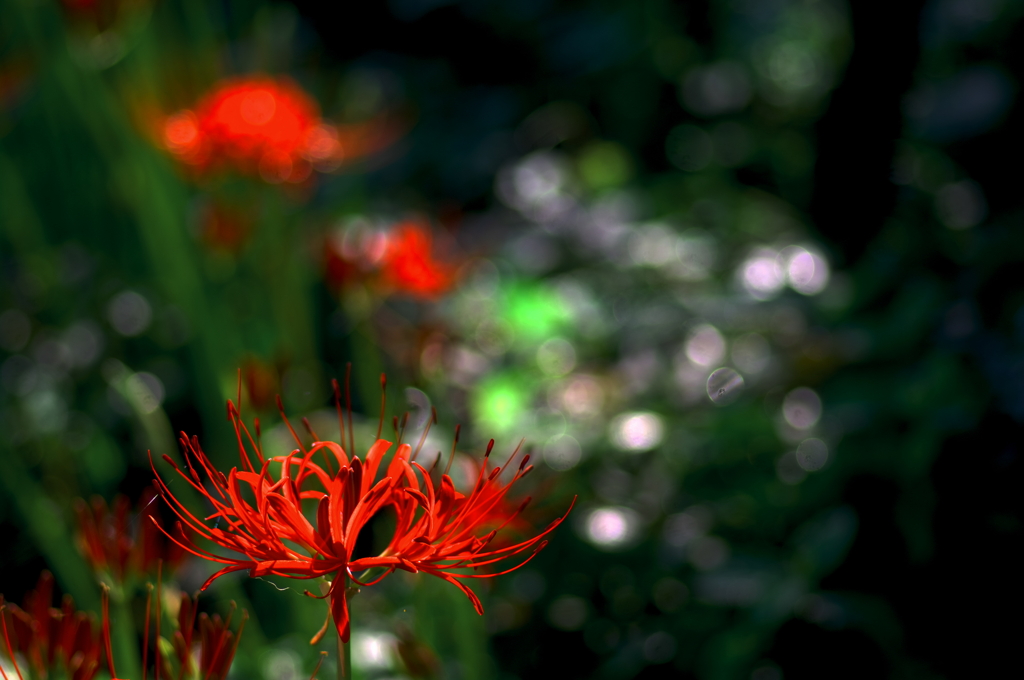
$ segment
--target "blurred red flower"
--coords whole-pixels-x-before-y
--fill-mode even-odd
[[[243,621],[236,633],[230,629],[234,608],[225,620],[218,614],[210,616],[205,613],[197,614],[198,597],[191,598],[182,593],[177,620],[178,628],[171,637],[171,645],[179,671],[177,677],[200,677],[206,680],[222,680],[226,678],[243,632],[247,614],[243,610]],[[198,636],[198,676],[195,674],[196,658],[194,654]]]
[[[157,527],[160,523],[159,508],[154,501],[158,494],[153,488],[147,488],[141,496],[136,513],[132,514],[130,501],[123,495],[116,496],[112,509],[100,496],[92,497],[90,504],[79,498],[75,504],[78,527],[78,541],[80,549],[89,565],[96,573],[108,573],[116,582],[124,582],[127,578],[155,574],[161,561],[165,568],[175,569],[187,555],[176,543],[169,541]]]
[[[347,230],[327,240],[325,251],[325,267],[328,284],[335,288],[341,288],[362,280],[384,294],[400,294],[427,300],[435,300],[451,290],[457,282],[461,263],[436,259],[431,227],[423,221],[409,220],[395,225],[385,231],[358,229]]]
[[[296,85],[286,79],[253,78],[224,83],[200,101],[194,112],[185,110],[168,118],[164,127],[164,141],[171,151],[187,162],[204,166],[216,163],[233,164],[244,170],[258,170],[262,177],[271,181],[300,181],[311,172],[309,160],[318,156],[326,158],[335,152],[320,128],[318,104]]]
[[[410,221],[395,226],[388,235],[387,244],[382,261],[381,275],[383,284],[387,289],[417,297],[435,299],[449,290],[456,282],[457,266],[434,259],[431,233],[428,226],[420,222]]]
[[[232,166],[243,172],[256,172],[268,182],[302,182],[315,170],[331,171],[343,163],[372,153],[391,143],[400,134],[400,126],[391,121],[377,120],[345,126],[330,125],[322,121],[317,102],[288,78],[254,77],[224,81],[200,101],[193,110],[184,110],[165,118],[162,131],[163,144],[179,159],[201,170],[223,165]]]
[[[22,608],[4,602],[0,594],[0,626],[4,639],[4,649],[0,654],[7,655],[15,667],[18,677],[22,677],[17,657],[24,659],[32,670],[35,677],[46,678],[59,669],[63,670],[69,680],[90,680],[98,673],[102,648],[101,639],[92,619],[84,613],[76,611],[71,596],[65,595],[60,610],[52,607],[54,578],[45,570],[40,576],[36,588],[25,596]]]

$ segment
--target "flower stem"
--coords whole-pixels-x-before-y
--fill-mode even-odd
[[[337,676],[338,680],[352,680],[351,661],[351,645],[342,641],[341,634],[339,630],[337,641],[338,660],[337,661]],[[341,583],[335,584],[335,587],[340,588],[341,597],[347,598],[347,585],[348,579],[346,574],[343,572],[336,578],[341,579]]]
[[[337,676],[338,680],[351,680],[351,670],[350,645],[341,641],[340,634],[337,641],[338,651],[338,671]]]

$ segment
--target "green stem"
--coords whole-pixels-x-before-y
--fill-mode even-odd
[[[338,654],[338,672],[337,674],[338,680],[351,680],[351,660],[350,656],[351,652],[350,645],[341,641],[340,633],[337,640]]]
[[[338,680],[352,680],[351,661],[351,644],[342,641],[341,632],[338,630],[337,647],[338,652],[337,673]],[[348,579],[346,574],[343,571],[337,578],[342,581],[334,586],[340,589],[341,597],[347,598]],[[351,610],[349,614],[351,620]],[[351,622],[349,628],[351,629]]]
[[[141,663],[139,658],[138,645],[130,605],[120,585],[119,587],[111,592],[115,595],[111,599],[112,610],[111,623],[114,653],[120,677],[131,678],[141,678]]]

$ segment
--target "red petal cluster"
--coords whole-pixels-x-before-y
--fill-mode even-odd
[[[565,515],[530,539],[498,549],[489,546],[498,531],[493,528],[494,513],[513,484],[530,471],[527,455],[509,481],[502,481],[503,467],[489,468],[485,462],[471,491],[460,493],[446,473],[436,483],[430,473],[415,461],[416,453],[408,444],[399,444],[386,467],[382,464],[393,443],[379,438],[362,459],[351,455],[337,442],[317,441],[307,448],[292,429],[298,448],[287,455],[267,457],[244,424],[234,403],[228,401],[228,411],[235,428],[241,464],[225,474],[215,468],[195,438],[181,437],[187,465],[184,469],[165,456],[181,477],[211,504],[212,512],[200,519],[180,502],[154,468],[160,492],[180,518],[194,533],[232,552],[233,556],[219,556],[182,537],[181,545],[196,554],[225,566],[202,586],[227,573],[247,569],[252,576],[278,575],[302,579],[329,578],[332,583],[327,595],[334,622],[344,642],[349,639],[349,615],[344,583],[350,578],[361,585],[372,585],[397,569],[431,574],[458,586],[482,613],[480,599],[459,579],[495,576],[520,567],[545,545],[544,538],[565,519]],[[361,531],[373,517],[390,509],[397,517],[394,534],[385,550],[378,556],[354,558],[353,553]],[[466,573],[527,553],[527,559],[499,573]],[[359,574],[375,567],[384,571],[369,584]],[[526,505],[522,503],[504,521],[513,521]],[[344,421],[339,407],[339,419],[344,443]],[[308,521],[304,506],[316,520]]]
[[[15,653],[25,659],[36,677],[47,677],[61,669],[70,680],[92,680],[99,670],[102,649],[100,635],[93,622],[86,614],[76,611],[71,596],[65,596],[60,609],[51,607],[53,592],[53,576],[48,572],[43,572],[35,589],[25,596],[22,608],[4,602],[0,595],[0,626],[4,639],[4,648],[2,652],[12,660],[20,678],[22,670],[16,666]]]
[[[457,283],[460,263],[442,261],[435,257],[432,234],[429,226],[420,221],[410,220],[395,225],[385,232],[344,233],[335,238],[328,239],[326,251],[326,271],[328,283],[337,289],[358,280],[365,280],[385,294],[396,293],[433,301],[447,292]]]
[[[157,527],[160,521],[157,505],[153,502],[158,494],[153,488],[147,488],[141,496],[136,513],[132,513],[130,502],[122,495],[117,496],[111,509],[101,497],[93,497],[88,504],[80,499],[74,504],[77,517],[79,546],[90,567],[96,572],[107,572],[119,583],[130,577],[155,573],[161,560],[165,567],[176,568],[187,555],[176,543],[169,541]]]

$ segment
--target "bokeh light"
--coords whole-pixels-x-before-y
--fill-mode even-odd
[[[628,242],[629,254],[634,264],[641,266],[652,266],[659,267],[672,263],[676,255],[674,251],[677,239],[672,230],[666,225],[656,223],[642,226],[636,229],[630,237]]]
[[[789,392],[783,400],[782,411],[783,418],[791,426],[799,430],[806,430],[814,427],[820,419],[822,412],[822,403],[820,398],[814,390],[806,387],[800,387]]]
[[[694,329],[690,334],[686,342],[685,349],[686,356],[690,361],[699,366],[710,366],[719,362],[725,356],[726,350],[725,340],[717,328],[709,324],[702,324]]]
[[[583,528],[585,538],[596,547],[606,550],[613,551],[624,549],[629,546],[637,539],[640,528],[640,518],[637,512],[628,507],[616,506],[595,509],[586,515]]]
[[[529,342],[537,342],[551,337],[572,317],[568,307],[556,291],[542,286],[522,284],[509,286],[504,291],[504,319],[513,330],[517,337]]]
[[[580,418],[587,418],[599,414],[604,403],[604,391],[599,380],[592,376],[586,375],[574,375],[565,381],[553,386],[549,402],[553,408],[564,410],[570,416]]]
[[[821,439],[815,438],[808,438],[800,443],[797,448],[795,455],[797,462],[801,468],[807,471],[816,471],[824,467],[828,460],[829,454],[828,447]]]
[[[706,386],[707,395],[715,404],[722,405],[730,403],[739,397],[745,385],[743,377],[730,367],[723,367],[715,370],[709,375]]]
[[[786,281],[786,273],[778,262],[778,253],[770,249],[760,249],[756,251],[741,264],[738,272],[741,285],[751,296],[758,300],[767,300],[773,298],[780,292]]]
[[[656,414],[648,412],[633,412],[618,415],[611,422],[609,428],[609,435],[613,443],[619,448],[626,451],[637,452],[647,451],[659,445],[663,439],[664,429],[662,418]]]
[[[568,164],[561,156],[545,151],[540,151],[521,159],[519,162],[502,170],[497,177],[496,194],[508,205],[539,221],[554,220],[572,208],[574,201],[569,193],[569,184],[570,172]]]
[[[577,440],[568,434],[561,434],[548,439],[543,448],[543,460],[552,470],[563,471],[568,470],[576,466],[582,458],[582,448]]]
[[[129,290],[120,293],[113,297],[107,307],[107,316],[113,328],[122,335],[132,337],[142,334],[149,326],[153,316],[150,304],[145,297],[134,291]]]
[[[562,376],[572,371],[576,363],[576,353],[572,344],[564,338],[551,338],[543,343],[538,349],[536,355],[538,366],[543,373],[552,376]]]
[[[371,632],[357,632],[352,635],[351,641],[352,649],[352,663],[354,667],[365,671],[372,670],[387,669],[393,666],[394,662],[395,648],[397,641],[395,637],[389,633]]]
[[[481,423],[499,433],[507,433],[515,426],[527,409],[528,401],[528,394],[521,384],[509,377],[499,375],[477,385],[475,391],[474,412]]]
[[[779,257],[783,264],[790,287],[804,295],[814,295],[820,293],[827,286],[830,276],[828,264],[819,254],[800,246],[791,246],[780,251]]]

